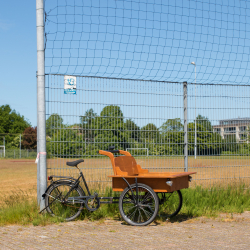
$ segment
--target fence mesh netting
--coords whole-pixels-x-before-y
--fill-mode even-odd
[[[250,73],[248,69],[250,49],[250,1],[194,0],[181,1],[159,0],[99,0],[95,1],[71,0],[56,1],[52,0],[45,0],[45,34],[46,108],[47,148],[49,159],[48,168],[51,173],[63,174],[73,170],[65,165],[67,159],[85,157],[84,167],[88,170],[90,180],[108,182],[106,176],[112,173],[110,162],[97,154],[97,149],[107,149],[110,145],[130,151],[144,168],[150,168],[154,171],[183,171],[184,167],[184,108],[188,110],[188,147],[189,169],[199,172],[195,177],[197,184],[207,180],[211,183],[218,180],[249,180],[249,129],[250,121],[249,100],[250,88],[249,83]],[[188,82],[188,107],[183,107],[183,82]],[[71,92],[65,92],[65,81],[71,77],[75,85]]]

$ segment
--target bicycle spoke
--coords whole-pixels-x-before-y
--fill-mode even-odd
[[[137,211],[137,209],[135,209],[134,212],[133,211],[130,215],[126,216],[131,219],[132,219],[132,215],[134,219],[134,216]]]
[[[142,205],[145,201],[146,202],[147,199],[151,198],[150,195],[152,194],[148,193],[147,193],[144,198],[142,202],[141,203]]]
[[[132,225],[146,225],[152,222],[156,216],[158,211],[159,205],[158,197],[155,193],[151,188],[144,184],[138,184],[138,189],[137,196],[138,204],[134,203],[134,201],[130,201],[132,200],[127,197],[131,198],[131,193],[135,194],[136,187],[134,183],[131,187],[131,189],[127,188],[128,189],[123,192],[119,201],[119,208],[122,216],[125,221]]]
[[[174,193],[171,193],[166,200],[167,202],[173,194]]]
[[[154,211],[150,205],[145,205],[153,214]]]
[[[80,213],[84,204],[81,201],[79,197],[84,196],[84,193],[76,188],[72,188],[70,184],[61,182],[63,183],[60,183],[56,186],[52,186],[46,194],[46,198],[45,202],[47,207],[46,210],[54,216],[65,218],[65,220],[71,220],[77,217]],[[65,194],[68,198],[68,200],[65,199]]]
[[[53,202],[57,200],[57,201],[61,202],[61,200],[58,200],[57,197],[54,197],[50,195],[47,194],[47,196],[51,197],[52,198],[53,198]]]
[[[147,217],[148,220],[152,215],[153,214],[149,212],[142,208],[141,209]]]
[[[162,209],[161,216],[170,218],[178,214],[182,206],[182,196],[180,191],[179,190],[171,193],[166,193],[164,198],[163,196],[162,206]]]

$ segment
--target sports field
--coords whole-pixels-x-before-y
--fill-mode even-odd
[[[0,188],[1,192],[0,196],[6,195],[5,196],[11,195],[16,192],[21,192],[21,191],[29,194],[36,195],[37,175],[37,165],[35,164],[35,160],[23,159],[18,160],[16,159],[1,159],[0,162]]]
[[[250,184],[250,159],[247,157],[201,157],[197,159],[190,157],[188,161],[188,172],[197,172],[197,174],[193,176],[193,180],[192,185],[198,185],[209,186],[216,183],[223,184],[227,184],[230,182],[236,182],[243,181]],[[113,172],[110,160],[107,158],[100,157],[102,158],[90,159],[85,159],[84,163],[81,163],[79,166],[82,170],[86,178],[90,183],[93,181],[96,187],[96,181],[99,181],[99,186],[106,186],[109,182],[110,178],[106,177],[109,175],[113,175]],[[179,157],[173,158],[155,158],[147,157],[145,158],[137,158],[136,161],[142,168],[147,169],[152,172],[184,172],[184,159]],[[66,167],[66,159],[52,159],[48,161],[48,174],[77,176],[77,170],[71,167]]]
[[[197,159],[191,158],[188,160],[189,166],[188,171],[193,171],[198,173],[193,176],[192,186],[196,184],[206,186],[213,185],[214,183],[227,184],[230,182],[234,182],[243,181],[250,184],[250,159],[247,157],[241,157],[235,158],[231,157],[218,157],[208,158],[202,157]],[[30,195],[36,195],[37,175],[37,166],[34,159],[30,160],[31,159],[0,159],[0,185],[1,195],[10,195],[14,192],[24,191]],[[108,186],[110,186],[110,178],[106,177],[113,174],[113,172],[109,158],[100,157],[102,158],[89,159],[85,159],[84,163],[79,164],[79,166],[82,170],[89,185],[93,188],[97,188]],[[182,158],[137,158],[137,163],[141,165],[142,168],[148,169],[153,172],[175,172],[184,171],[184,162]],[[78,172],[79,171],[74,168],[66,166],[66,162],[69,159],[50,159],[47,161],[48,171],[48,175],[56,175],[77,176]]]

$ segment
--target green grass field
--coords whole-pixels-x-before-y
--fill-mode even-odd
[[[247,210],[250,210],[250,189],[246,187],[243,183],[242,185],[234,185],[223,187],[218,186],[211,189],[199,187],[182,190],[183,198],[183,206],[179,214],[171,219],[171,221],[180,221],[201,216],[214,217],[218,216],[221,213],[241,213]],[[17,224],[25,225],[29,224],[38,225],[45,225],[54,223],[63,222],[63,219],[51,217],[49,214],[39,214],[35,198],[30,198],[28,194],[20,192],[4,198],[2,198],[2,204],[0,210],[0,225]],[[101,221],[109,218],[117,220],[121,219],[118,208],[118,204],[103,204],[96,212],[90,212],[85,209],[84,208],[81,214],[76,220],[97,220]],[[164,217],[166,208],[164,204],[160,206],[159,215],[157,218],[158,223],[167,219]],[[118,195],[113,193],[111,189],[107,189],[104,196],[109,196]]]

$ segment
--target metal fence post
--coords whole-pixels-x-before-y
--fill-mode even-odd
[[[36,0],[36,5],[37,27],[37,99],[37,103],[38,119],[37,123],[38,137],[39,149],[38,147],[39,161],[39,166],[37,170],[39,171],[38,181],[40,184],[40,189],[37,194],[40,205],[40,209],[43,209],[45,206],[45,202],[40,195],[45,192],[47,185],[47,178],[46,155],[46,132],[45,121],[46,123],[45,114],[45,61],[44,38],[44,3],[43,5],[44,0]]]
[[[4,137],[4,142],[3,140],[4,148],[4,159],[5,157],[5,149],[6,151],[5,144],[5,135]]]
[[[188,170],[188,130],[187,125],[188,121],[187,110],[188,106],[187,105],[187,82],[183,82],[183,93],[184,115],[184,171],[187,172]]]
[[[40,191],[40,165],[38,160],[37,165],[37,203],[39,207],[40,205],[40,196],[41,198]],[[37,129],[37,156],[39,152],[39,130]],[[38,111],[38,97],[37,100],[37,127],[38,129],[38,122],[39,118]],[[37,80],[37,98],[38,96],[38,78]],[[36,79],[37,77],[37,71],[36,73]]]
[[[20,159],[21,157],[21,133],[20,135]]]

